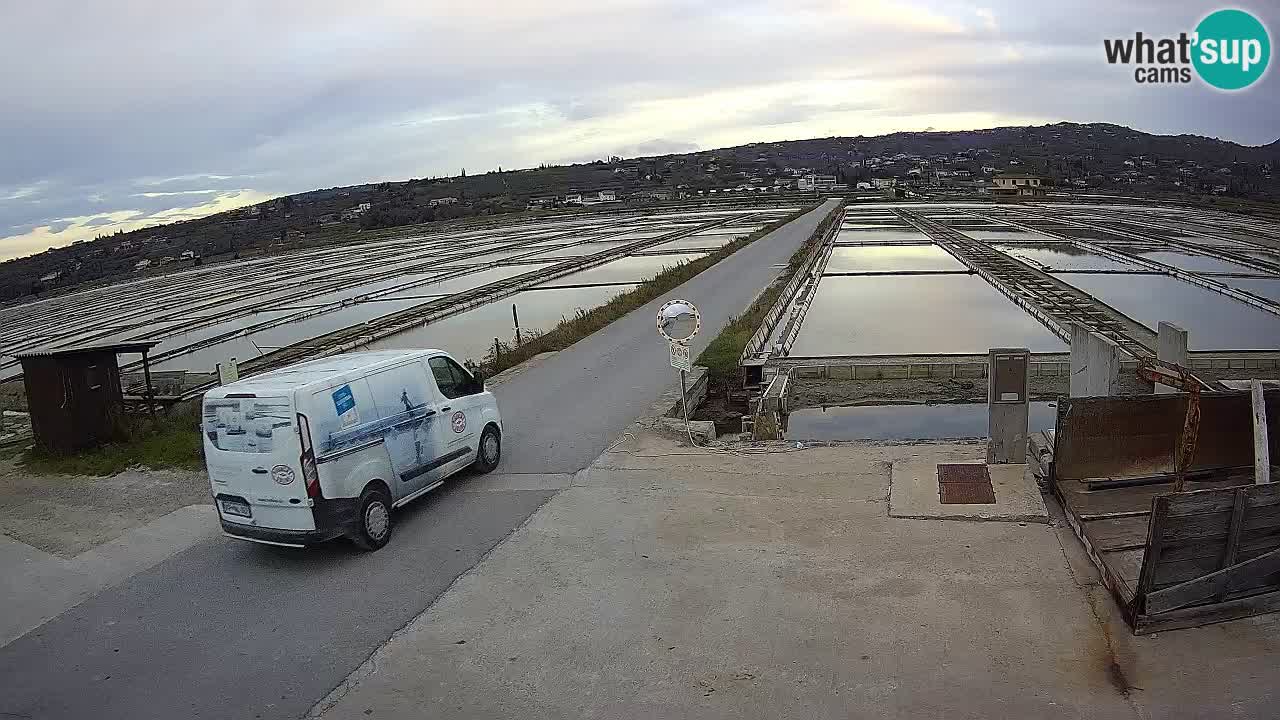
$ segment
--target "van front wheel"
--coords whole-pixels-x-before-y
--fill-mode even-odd
[[[496,427],[490,425],[485,428],[480,439],[477,457],[474,466],[480,473],[488,473],[497,468],[501,458],[501,437]]]
[[[386,545],[391,535],[391,499],[384,489],[375,485],[366,489],[360,499],[357,527],[351,538],[355,545],[364,551],[375,551]]]

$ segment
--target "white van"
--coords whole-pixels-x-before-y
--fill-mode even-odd
[[[298,364],[215,388],[204,396],[202,425],[207,469],[224,533],[233,538],[297,548],[345,535],[364,550],[375,550],[386,544],[391,534],[390,511],[441,485],[447,477],[471,466],[488,473],[498,465],[501,454],[502,423],[495,397],[485,389],[482,377],[473,375],[440,350],[397,350],[343,354]]]

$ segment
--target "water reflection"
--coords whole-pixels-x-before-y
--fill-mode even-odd
[[[826,267],[826,272],[874,272],[964,270],[966,266],[939,246],[930,245],[891,245],[875,247],[834,247]]]
[[[1157,251],[1153,252],[1138,252],[1139,256],[1184,270],[1195,272],[1223,272],[1238,273],[1257,272],[1253,268],[1233,262],[1191,253],[1172,251]]]
[[[1234,288],[1247,291],[1280,304],[1280,278],[1272,279],[1226,278],[1221,278],[1223,282]]]
[[[1203,350],[1248,349],[1272,349],[1280,347],[1280,317],[1252,307],[1221,294],[1163,275],[1146,275],[1112,276],[1063,273],[1058,278],[1087,292],[1137,321],[1153,329],[1162,321],[1173,322],[1188,330],[1190,348]]]
[[[858,229],[854,230],[843,230],[838,233],[835,243],[873,243],[910,242],[926,244],[931,241],[926,235],[914,229]]]
[[[1070,243],[1048,243],[1039,245],[993,245],[992,247],[1038,267],[1053,270],[1123,270],[1140,271],[1144,268],[1133,264],[1116,261],[1081,249]]]
[[[615,295],[628,291],[635,286],[608,286],[524,291],[506,299],[488,304],[425,326],[421,326],[372,343],[366,349],[374,350],[387,349],[436,348],[446,349],[460,359],[482,360],[492,347],[495,336],[508,344],[514,336],[512,305],[516,304],[522,330],[549,330],[563,318],[572,316],[578,308],[586,310],[602,304]]]
[[[966,404],[861,406],[845,406],[803,409],[792,412],[787,419],[785,437],[790,440],[834,441],[839,440],[896,440],[974,438],[986,437],[988,432],[987,403]],[[1030,402],[1029,425],[1032,432],[1054,428],[1056,421],[1056,404],[1052,402]]]
[[[1035,352],[1066,350],[1063,342],[980,278],[966,275],[823,277],[792,350],[792,355],[986,353],[991,347],[1026,347]]]

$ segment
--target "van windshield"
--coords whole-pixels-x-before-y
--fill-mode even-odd
[[[250,398],[227,398],[206,400],[203,409],[203,431],[215,448],[223,451],[253,453],[270,453],[287,438],[293,423],[291,403],[288,398],[268,397]]]

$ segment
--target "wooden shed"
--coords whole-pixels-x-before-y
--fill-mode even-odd
[[[117,355],[121,353],[142,354],[148,402],[152,395],[147,354],[157,343],[149,341],[34,350],[17,354],[22,366],[25,389],[35,443],[44,450],[58,452],[73,451],[122,438],[124,405]]]

